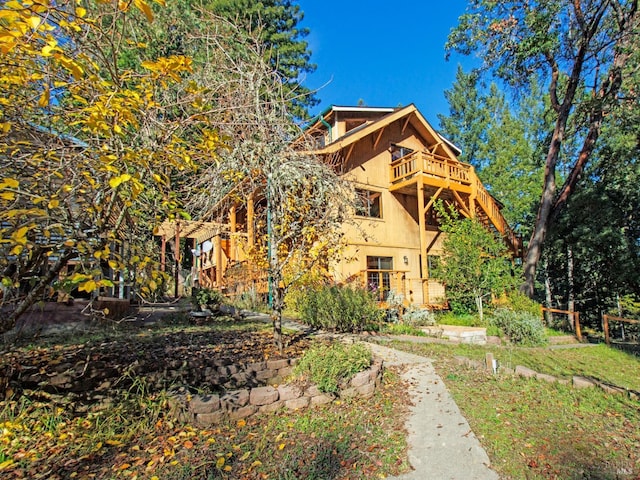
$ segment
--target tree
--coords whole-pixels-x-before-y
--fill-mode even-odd
[[[530,94],[522,94],[510,103],[494,81],[487,89],[483,88],[476,72],[466,74],[459,68],[454,85],[445,93],[450,105],[450,114],[439,116],[444,135],[462,149],[460,160],[472,164],[489,192],[504,205],[502,212],[511,227],[521,235],[529,234],[536,201],[541,196],[540,180],[543,174],[540,156],[540,148],[546,135],[545,128],[546,124],[545,115],[547,104],[539,89],[533,82]]]
[[[195,82],[184,83],[184,78],[192,70],[191,59],[181,56],[146,58],[139,72],[121,68],[118,62],[122,46],[132,44],[129,25],[154,18],[150,6],[142,0],[135,1],[135,10],[128,11],[128,4],[96,4],[91,12],[73,2],[57,2],[50,4],[10,2],[3,4],[1,50],[0,100],[3,105],[0,134],[0,266],[2,281],[2,331],[12,327],[20,316],[38,299],[73,288],[92,293],[115,286],[104,272],[109,269],[120,272],[144,296],[160,290],[164,278],[153,258],[152,227],[166,216],[181,213],[171,181],[173,174],[216,163],[215,150],[222,144],[199,99],[205,90]],[[172,97],[163,96],[168,89],[177,94]],[[171,115],[179,108],[181,115]]]
[[[486,97],[482,94],[479,84],[479,76],[477,72],[465,73],[462,67],[458,65],[455,81],[451,88],[443,93],[449,105],[449,115],[437,114],[444,135],[461,149],[460,161],[473,165],[476,169],[481,170],[487,160],[484,154],[487,142],[487,131],[491,120],[486,105]]]
[[[640,196],[637,186],[640,181],[637,110],[631,111],[624,109],[606,119],[603,129],[603,137],[599,147],[594,153],[594,160],[580,181],[580,188],[568,203],[552,226],[543,253],[548,263],[556,301],[571,310],[572,299],[578,311],[585,314],[585,320],[599,327],[601,315],[611,309],[617,309],[620,299],[628,295],[639,295],[640,285],[637,273],[640,268],[640,218],[638,211]]]
[[[194,218],[227,222],[227,201],[241,203],[253,196],[258,236],[251,252],[252,263],[268,270],[275,344],[281,349],[283,345],[281,322],[286,292],[306,273],[316,265],[323,264],[340,249],[342,228],[352,197],[348,184],[310,152],[312,148],[306,144],[303,133],[289,112],[288,88],[282,83],[279,75],[265,58],[262,40],[245,36],[239,28],[226,24],[232,34],[220,34],[220,25],[206,22],[210,26],[192,35],[215,40],[215,62],[205,60],[202,68],[197,70],[199,83],[207,84],[216,93],[213,123],[226,143],[219,153],[218,165],[193,178],[185,195],[185,201]],[[186,46],[196,39],[189,35],[184,38]]]
[[[289,104],[289,113],[299,120],[309,118],[308,109],[320,103],[312,91],[302,85],[305,75],[315,71],[316,66],[310,62],[311,52],[304,38],[309,34],[309,29],[298,26],[304,17],[304,13],[293,0],[264,0],[257,2],[250,0],[209,0],[204,3],[204,10],[224,18],[240,27],[251,37],[258,38],[263,45],[262,54],[267,62],[280,78],[283,84],[283,93]]]
[[[459,218],[454,208],[446,208],[440,201],[435,207],[440,219],[440,228],[447,236],[443,239],[441,260],[432,272],[433,276],[445,285],[448,299],[455,304],[466,306],[475,305],[481,320],[483,320],[483,307],[485,298],[503,293],[513,287],[519,279],[513,273],[510,256],[505,244],[475,218]]]
[[[638,14],[638,0],[610,0],[559,2],[550,0],[531,2],[520,0],[508,3],[485,0],[473,0],[469,12],[460,17],[459,24],[450,34],[446,48],[466,54],[476,51],[484,61],[484,66],[515,87],[526,86],[533,77],[548,89],[553,114],[553,127],[547,144],[543,187],[535,224],[529,243],[524,266],[525,282],[523,287],[529,296],[533,296],[536,269],[551,220],[560,212],[573,192],[596,146],[603,119],[620,99],[619,94],[624,82],[629,76],[627,61],[635,62],[634,48],[637,44]],[[578,147],[563,185],[558,192],[556,184],[556,167],[563,146],[571,133]]]

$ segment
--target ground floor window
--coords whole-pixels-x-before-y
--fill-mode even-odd
[[[367,288],[374,292],[378,297],[380,301],[385,301],[391,288],[391,273],[393,269],[393,257],[387,257],[367,256]]]

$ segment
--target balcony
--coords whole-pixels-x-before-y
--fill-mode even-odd
[[[501,212],[500,206],[484,187],[471,165],[465,164],[452,159],[439,156],[426,151],[410,153],[390,163],[390,191],[395,192],[416,195],[419,180],[426,186],[445,189],[454,192],[454,196],[461,202],[465,202],[459,194],[463,194],[467,197],[464,207],[468,209],[469,215],[477,216],[486,224],[493,227],[506,241],[509,247],[517,257],[522,256],[522,239],[512,231]]]

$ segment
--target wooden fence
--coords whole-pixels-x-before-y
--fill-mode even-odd
[[[566,314],[572,318],[576,336],[579,341],[582,341],[582,337],[579,318],[579,312],[543,307],[541,309],[543,313],[545,312]]]
[[[606,344],[610,346],[609,322],[611,320],[618,322],[628,323],[633,324],[640,324],[640,320],[637,320],[619,317],[603,314],[602,319],[603,317],[603,326]]]

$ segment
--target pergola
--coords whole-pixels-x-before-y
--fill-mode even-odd
[[[167,243],[174,239],[176,256],[175,261],[174,286],[174,293],[177,298],[178,294],[178,284],[179,280],[178,276],[180,261],[180,239],[185,238],[195,239],[198,244],[215,237],[218,238],[221,233],[227,231],[234,231],[234,226],[217,222],[194,221],[177,219],[175,220],[166,220],[154,231],[155,235],[161,237],[161,270],[166,271],[166,247]],[[216,248],[216,254],[221,256],[221,248]]]

